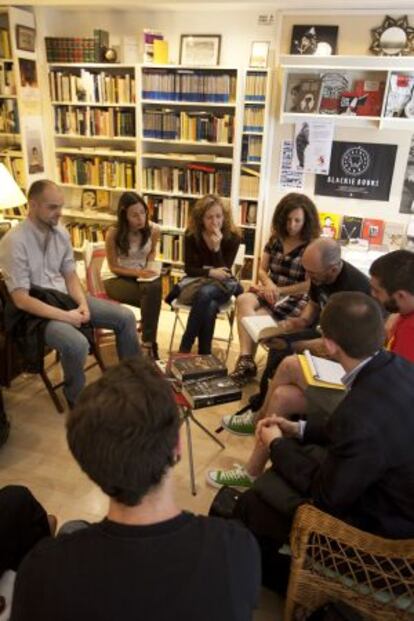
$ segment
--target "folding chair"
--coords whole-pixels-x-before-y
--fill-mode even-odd
[[[227,343],[225,358],[225,362],[227,361],[233,337],[233,331],[235,316],[235,296],[232,296],[230,300],[224,304],[220,306],[219,311],[217,316],[227,318],[229,325],[229,332],[227,337],[214,337],[214,340]],[[175,314],[174,322],[169,345],[169,354],[172,350],[177,326],[178,322],[182,330],[184,333],[185,327],[184,323],[180,315],[180,311],[188,313],[191,311],[191,306],[179,303],[178,300],[174,300],[171,305],[171,307]],[[239,278],[244,261],[245,253],[245,244],[240,244],[233,266],[233,273],[235,277]]]

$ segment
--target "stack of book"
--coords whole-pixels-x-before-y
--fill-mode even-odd
[[[265,101],[266,93],[266,89],[267,75],[260,72],[256,73],[249,71],[249,72],[246,78],[246,85],[245,96],[246,100],[251,101],[256,101],[260,102]]]
[[[106,109],[98,108],[63,106],[55,107],[55,131],[59,134],[66,134],[86,136],[127,137],[135,137],[135,115],[134,111],[128,109],[112,108]]]
[[[234,102],[236,94],[236,79],[235,75],[218,72],[195,70],[178,70],[144,69],[142,77],[142,98],[152,100],[200,102],[225,103]]]
[[[50,62],[98,62],[95,56],[95,38],[89,38],[57,37],[45,37],[47,61]]]
[[[172,354],[169,363],[170,370],[174,377],[182,382],[182,393],[187,401],[193,409],[197,409],[239,400],[242,395],[240,387],[227,375],[227,369],[224,364],[213,355],[176,354]]]
[[[14,72],[12,66],[4,64],[0,64],[0,96],[6,96],[10,95],[12,96],[16,94],[16,89],[15,85]]]
[[[122,104],[135,103],[135,81],[132,75],[128,73],[123,73],[109,74],[104,71],[94,72],[83,69],[77,72],[61,71],[54,70],[49,73],[49,80],[50,92],[52,101],[67,103],[73,103],[77,102]]]
[[[149,208],[151,219],[156,222],[166,227],[181,228],[185,228],[187,223],[190,206],[190,201],[186,199],[166,198],[156,198],[151,196],[145,197],[145,198]]]
[[[216,193],[222,196],[230,196],[231,184],[231,175],[230,171],[224,170],[218,170],[209,166],[203,166],[196,164],[189,164],[186,168],[170,167],[147,167],[143,169],[143,173],[144,191],[157,191],[200,195]]]
[[[219,115],[205,112],[182,112],[165,109],[146,108],[143,114],[143,136],[147,138],[153,138],[171,140],[202,141],[227,143],[231,144],[233,141],[234,125],[234,116],[226,114]]]
[[[101,224],[89,224],[71,223],[67,223],[66,227],[70,235],[72,244],[74,248],[80,248],[86,240],[93,242],[100,242],[104,241],[108,227]]]
[[[255,199],[258,197],[260,180],[260,175],[255,171],[242,167],[242,171],[248,174],[240,174],[240,196],[243,198],[250,198]]]
[[[0,58],[4,58],[9,59],[11,58],[11,50],[10,39],[8,30],[4,28],[0,28]]]
[[[264,110],[263,106],[245,105],[244,112],[243,131],[256,132],[262,132],[264,128]]]
[[[160,240],[159,259],[170,262],[183,263],[184,259],[183,244],[182,235],[163,234]]]
[[[82,156],[76,157],[67,155],[57,157],[57,161],[59,176],[62,183],[81,185],[88,185],[98,187],[123,188],[131,189],[135,187],[135,168],[133,162],[125,162],[96,157],[87,158]]]
[[[242,149],[242,154],[241,156],[242,162],[249,163],[261,162],[262,140],[261,136],[247,135],[243,136]]]

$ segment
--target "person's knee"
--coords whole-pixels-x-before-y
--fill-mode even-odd
[[[129,309],[123,306],[119,306],[117,309],[119,320],[119,327],[130,330],[136,330],[136,318],[133,312]]]
[[[213,300],[213,290],[211,286],[205,286],[207,287],[202,287],[197,293],[195,297],[194,302],[198,305],[204,306],[208,306]]]
[[[89,352],[89,343],[86,337],[77,330],[74,334],[67,338],[59,344],[56,348],[62,356],[78,360],[83,363],[87,356]]]

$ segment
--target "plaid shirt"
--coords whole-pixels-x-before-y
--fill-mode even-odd
[[[305,281],[306,277],[305,271],[302,265],[302,256],[307,244],[305,243],[297,247],[288,254],[284,254],[282,241],[277,238],[269,241],[263,250],[270,255],[269,268],[269,275],[271,279],[278,287],[282,287],[299,283]],[[282,319],[288,316],[298,316],[308,301],[308,294],[300,294],[302,295],[291,296],[284,302],[273,309],[272,312],[277,319]]]

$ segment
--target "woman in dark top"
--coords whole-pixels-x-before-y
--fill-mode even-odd
[[[210,279],[198,289],[192,302],[192,306],[185,331],[180,346],[180,352],[190,352],[195,339],[198,338],[198,350],[200,354],[211,354],[211,344],[213,336],[216,317],[220,306],[227,302],[233,294],[238,294],[243,290],[231,280],[231,269],[240,244],[240,240],[233,223],[230,209],[226,206],[220,197],[216,195],[206,195],[197,202],[191,211],[189,225],[184,238],[185,272],[188,277],[203,277]]]
[[[299,315],[307,300],[309,285],[302,263],[302,255],[308,244],[320,234],[320,229],[318,213],[314,204],[306,195],[299,193],[289,193],[283,197],[276,207],[272,220],[272,234],[264,249],[260,264],[258,276],[260,283],[254,292],[249,292],[240,296],[237,301],[238,332],[240,341],[240,355],[232,376],[238,383],[243,384],[256,374],[257,369],[254,359],[256,345],[245,329],[241,321],[243,317],[255,315],[272,314],[276,320]]]

